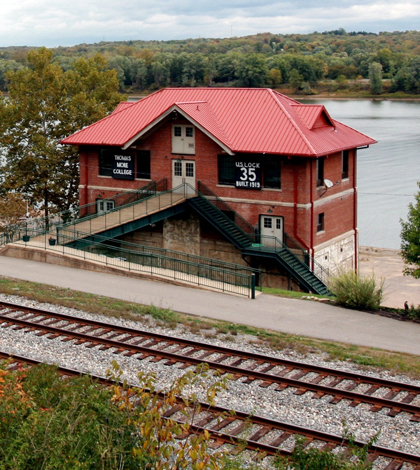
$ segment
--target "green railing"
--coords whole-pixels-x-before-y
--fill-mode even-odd
[[[247,221],[241,216],[230,206],[224,201],[205,185],[199,181],[197,185],[198,187],[197,193],[208,200],[210,202],[218,209],[234,222],[245,234],[250,236],[254,236],[257,230]]]
[[[43,248],[88,261],[123,269],[129,272],[136,272],[184,282],[221,291],[255,298],[255,290],[261,290],[261,271],[244,266],[166,249],[140,245],[128,242],[120,242],[125,247],[112,245],[105,242],[98,241],[98,236],[95,236],[95,241],[83,240],[84,249],[72,248],[67,244],[75,241],[72,236],[68,237],[62,236],[61,244],[51,246],[47,241],[50,235],[46,234],[44,238]],[[39,241],[35,246],[41,248]]]
[[[140,200],[133,201],[104,213],[97,214],[97,213],[66,223],[56,227],[59,243],[62,243],[60,237],[64,236],[69,237],[73,234],[74,240],[104,231],[111,227],[114,227],[146,216],[152,213],[157,212],[164,208],[169,207],[191,196],[188,192],[188,185],[182,184],[177,187],[170,190],[160,191],[147,195]],[[78,229],[77,226],[83,226],[82,230]]]
[[[306,261],[301,259],[301,257],[296,254],[294,250],[288,247],[284,242],[273,236],[255,235],[254,242],[249,248],[253,251],[258,251],[266,253],[272,252],[281,256],[283,250],[291,254],[293,258],[299,263],[303,263],[312,273],[328,287],[331,276],[329,270],[324,268],[313,258],[306,252]],[[309,263],[313,263],[314,269],[309,265],[308,266]]]
[[[273,236],[267,236],[259,234],[255,228],[219,197],[202,183],[198,181],[198,189],[197,193],[201,196],[206,198],[210,202],[226,217],[226,212],[231,214],[231,221],[235,223],[242,232],[252,240],[252,247],[248,247],[254,251],[271,252],[281,255],[281,251],[286,250],[299,262],[304,263],[313,274],[327,286],[329,285],[330,273],[305,250],[294,240],[286,234],[284,242]]]
[[[103,213],[97,213],[98,201],[80,206],[64,211],[53,213],[46,217],[38,217],[34,219],[29,219],[25,222],[7,227],[6,231],[0,234],[0,246],[15,241],[21,240],[23,236],[28,236],[33,237],[45,234],[55,227],[60,227],[66,225],[71,225],[78,221],[102,216]],[[111,212],[130,204],[135,204],[140,201],[147,198],[152,197],[158,193],[167,190],[167,179],[163,179],[157,182],[153,181],[137,190],[127,191],[109,198],[100,199],[105,202],[112,200],[115,206]]]
[[[52,236],[56,237],[60,244],[67,243],[101,231],[112,225],[122,224],[136,217],[135,211],[141,202],[144,210],[138,218],[159,210],[164,206],[169,206],[185,198],[199,196],[209,200],[226,218],[226,213],[230,213],[234,220],[230,219],[240,230],[252,240],[252,249],[256,251],[273,252],[281,255],[281,251],[285,250],[291,253],[298,260],[306,265],[325,285],[329,284],[330,273],[305,252],[301,257],[297,256],[294,249],[289,248],[286,244],[275,237],[263,236],[256,233],[254,227],[250,224],[203,184],[199,182],[198,186],[203,193],[186,183],[170,190],[163,190],[166,186],[166,179],[157,183],[153,182],[140,190],[122,194],[118,200],[120,204],[109,212],[102,213],[87,214],[82,217],[75,216],[70,221],[70,211],[56,214],[47,219],[43,218],[35,219],[32,224],[21,224],[3,235],[3,241],[7,243],[22,239],[23,235],[34,237],[50,232],[52,226],[56,231]],[[83,231],[76,230],[76,225],[88,221],[92,224],[94,219],[101,218],[101,223],[95,225],[94,232],[91,225],[87,231],[85,226]],[[71,213],[80,214],[87,208],[96,207],[96,202],[76,209]],[[126,209],[131,209],[133,213],[128,213]],[[127,212],[123,217],[123,210]]]
[[[99,235],[95,235],[95,240],[88,240],[88,234],[80,233],[80,237],[77,244],[72,236],[63,244],[70,246],[75,246],[75,248],[93,252],[99,252],[98,246],[106,246],[105,251],[100,253],[105,254],[109,246],[113,249],[122,249],[126,251],[153,254],[159,256],[172,258],[205,266],[210,266],[245,274],[247,275],[255,273],[261,276],[261,270],[238,264],[184,252],[151,246],[143,245],[118,239],[113,241],[113,245],[107,244],[108,239]],[[260,284],[257,288],[261,289],[261,282]],[[115,246],[116,241],[119,246]]]

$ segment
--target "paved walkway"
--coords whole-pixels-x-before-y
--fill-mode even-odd
[[[264,294],[253,300],[230,295],[146,280],[142,280],[111,274],[106,274],[2,256],[0,260],[0,276],[38,282],[109,297],[170,309],[181,312],[294,334],[415,354],[420,354],[420,324],[402,322],[361,312],[344,309],[317,302],[276,297]]]

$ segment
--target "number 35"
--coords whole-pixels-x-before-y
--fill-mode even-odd
[[[254,181],[256,180],[256,176],[255,169],[253,168],[241,168],[242,174],[240,177],[240,180],[245,181],[249,180],[250,181]]]

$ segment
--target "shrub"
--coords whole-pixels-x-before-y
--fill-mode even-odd
[[[384,279],[377,280],[374,274],[362,276],[352,271],[339,272],[332,282],[330,287],[336,298],[336,302],[340,305],[356,309],[369,310],[373,311],[378,310],[384,298]]]
[[[404,310],[402,310],[402,316],[413,320],[419,320],[420,318],[420,305],[416,305],[418,306],[416,308],[413,303],[409,307],[407,304],[407,308]]]
[[[226,386],[229,376],[221,377],[217,372],[211,372],[204,366],[199,366],[196,371],[188,371],[173,383],[163,398],[155,393],[155,378],[151,375],[139,375],[140,386],[133,388],[120,380],[122,372],[115,363],[109,377],[116,380],[113,386],[105,388],[87,376],[63,379],[58,374],[55,367],[43,365],[27,369],[9,370],[6,363],[0,363],[0,470],[114,470],[118,469],[131,470],[145,469],[168,470],[187,468],[194,470],[215,470],[221,468],[222,453],[208,452],[209,433],[197,434],[192,430],[193,419],[201,412],[195,392],[205,392],[208,403],[212,403],[218,392]],[[184,424],[165,418],[165,412],[176,404],[176,396],[181,396],[186,410],[194,409],[192,416],[187,410]]]

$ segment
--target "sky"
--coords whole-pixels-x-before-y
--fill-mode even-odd
[[[365,31],[369,32],[419,30],[420,26],[420,0],[403,1],[399,0],[233,0],[125,0],[121,3],[117,0],[0,0],[0,47],[15,46],[44,46],[48,47],[69,46],[85,43],[91,44],[103,41],[162,40],[197,38],[220,38],[237,37],[267,32],[277,34],[321,32],[343,28],[347,31]]]

